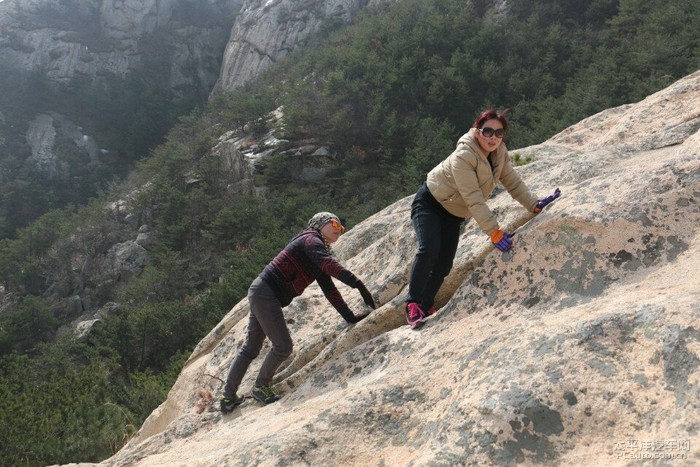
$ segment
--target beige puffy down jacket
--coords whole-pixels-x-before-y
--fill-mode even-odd
[[[532,213],[538,201],[530,192],[513,167],[506,147],[503,142],[492,155],[493,170],[487,159],[488,155],[479,145],[473,133],[478,130],[472,128],[458,140],[456,149],[444,160],[428,173],[427,186],[434,198],[449,212],[455,216],[464,218],[473,217],[485,233],[489,235],[500,226],[485,201],[500,181],[510,195]]]

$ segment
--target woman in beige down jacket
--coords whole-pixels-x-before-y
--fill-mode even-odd
[[[470,130],[459,139],[456,149],[444,160],[428,173],[427,180],[416,193],[411,210],[411,218],[417,236],[419,247],[412,270],[406,309],[407,323],[416,329],[424,324],[425,318],[435,313],[434,299],[446,276],[451,270],[459,239],[461,225],[464,220],[473,217],[483,232],[489,236],[493,244],[501,251],[508,251],[512,248],[511,234],[502,231],[495,216],[485,202],[499,181],[511,196],[528,210],[536,213],[560,195],[559,189],[541,201],[534,197],[513,168],[503,139],[508,129],[508,121],[505,113],[489,109],[481,113]]]

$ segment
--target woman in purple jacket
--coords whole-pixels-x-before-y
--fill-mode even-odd
[[[375,304],[372,296],[363,283],[351,272],[343,267],[331,254],[330,247],[345,230],[337,216],[328,212],[316,213],[309,221],[308,227],[291,240],[288,244],[264,269],[251,285],[248,294],[250,309],[247,338],[237,355],[230,369],[220,406],[222,414],[230,412],[244,400],[244,396],[237,396],[236,392],[250,364],[259,354],[266,337],[270,339],[272,346],[261,367],[252,392],[254,398],[266,404],[277,401],[280,397],[272,390],[270,383],[276,370],[292,353],[293,343],[284,318],[283,308],[304,291],[313,281],[317,281],[327,299],[348,323],[357,323],[369,313],[357,316],[353,314],[332,281],[331,276],[351,287],[358,289],[365,303],[374,310]]]

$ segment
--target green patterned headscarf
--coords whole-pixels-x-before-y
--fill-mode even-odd
[[[329,222],[334,219],[340,223],[340,219],[335,214],[328,212],[319,212],[310,219],[308,223],[308,227],[313,228],[319,231]]]

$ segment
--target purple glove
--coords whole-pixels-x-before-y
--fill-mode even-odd
[[[502,252],[508,252],[512,247],[512,233],[504,232],[497,228],[491,235],[491,240],[495,247]]]
[[[544,207],[545,207],[560,196],[561,192],[559,188],[557,188],[552,195],[550,195],[541,200],[539,200],[534,209],[534,212],[537,213],[541,212]]]

